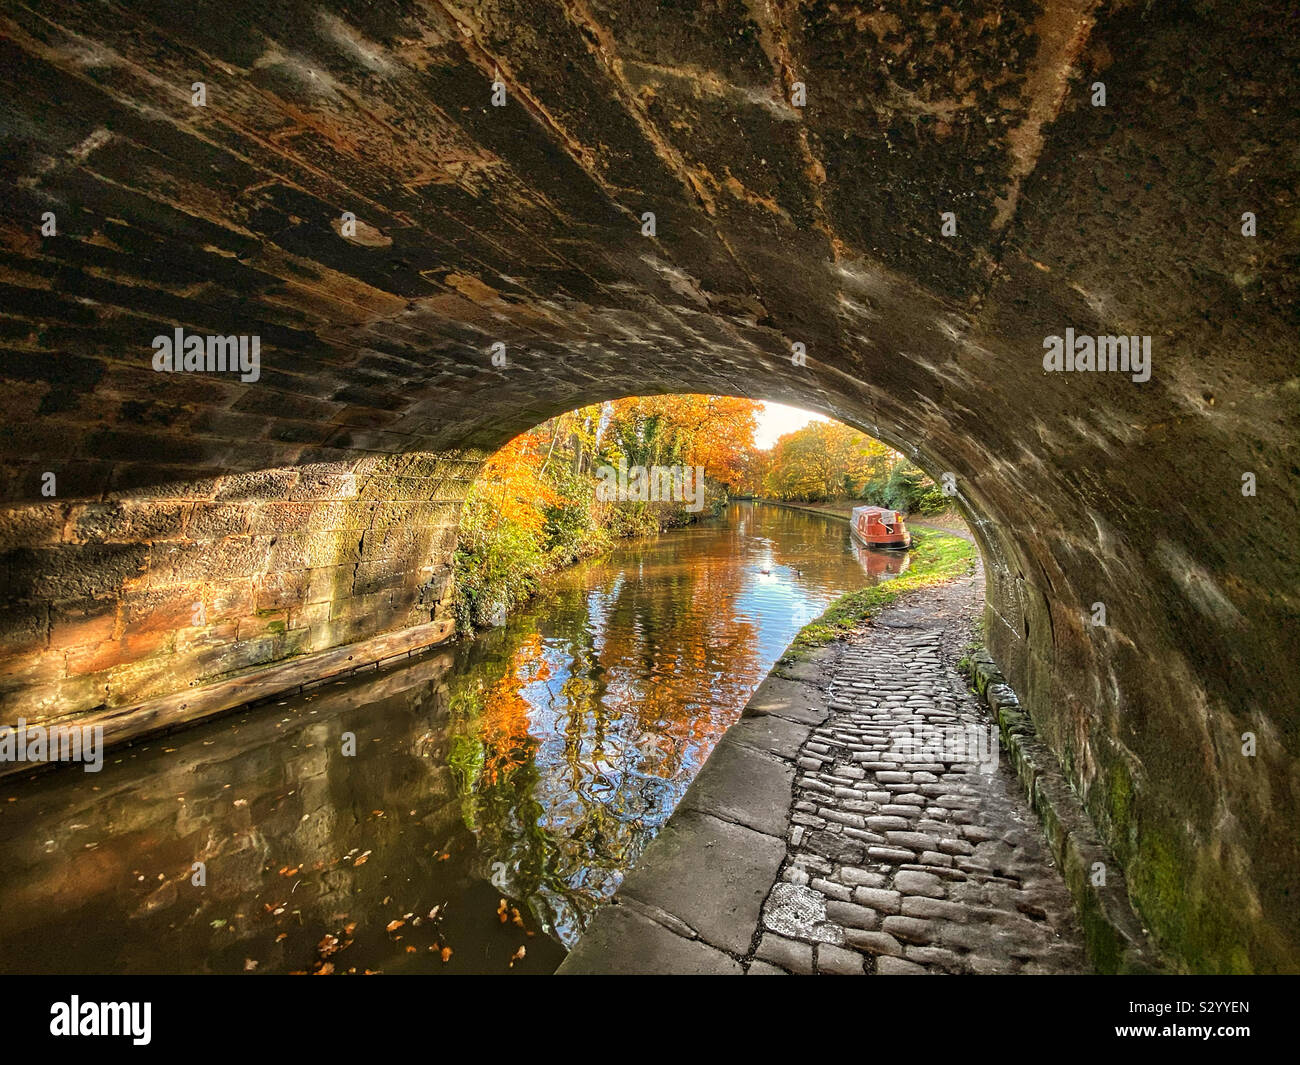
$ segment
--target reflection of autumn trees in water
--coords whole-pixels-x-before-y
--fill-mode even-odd
[[[694,773],[737,713],[761,674],[755,622],[724,607],[735,592],[732,568],[672,562],[651,581],[629,580],[626,572],[612,571],[594,585],[568,581],[556,590],[546,612],[555,628],[545,639],[531,626],[514,633],[498,680],[487,683],[481,670],[453,683],[451,759],[465,798],[465,817],[479,835],[485,877],[496,873],[498,885],[515,897],[530,898],[570,943],[597,904],[607,897],[679,800]]]

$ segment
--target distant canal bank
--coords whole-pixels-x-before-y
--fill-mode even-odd
[[[959,537],[974,544],[974,539],[966,523],[958,511],[954,508],[934,515],[912,516],[907,517],[907,525],[911,528],[924,529]],[[865,505],[862,500],[844,500],[820,503],[805,503],[769,500],[757,500],[767,505],[790,508],[847,521],[851,519],[853,507]]]

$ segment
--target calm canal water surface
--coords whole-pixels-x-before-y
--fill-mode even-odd
[[[98,775],[69,767],[0,786],[0,972],[543,972],[552,970],[673,809],[708,754],[797,631],[839,595],[899,571],[906,556],[862,551],[850,539],[846,522],[777,507],[738,502],[723,517],[630,545],[558,575],[503,627],[399,665],[368,672],[112,754]],[[355,757],[342,754],[344,733],[355,734]],[[203,862],[206,884],[193,884],[195,862]]]

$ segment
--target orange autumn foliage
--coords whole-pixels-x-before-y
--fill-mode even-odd
[[[477,489],[492,502],[498,520],[513,524],[533,534],[540,532],[543,522],[543,509],[558,499],[554,487],[542,478],[541,473],[546,457],[547,436],[538,430],[531,430],[512,439],[488,459],[480,475]]]

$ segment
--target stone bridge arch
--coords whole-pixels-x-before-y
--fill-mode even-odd
[[[1284,4],[1162,6],[1051,0],[986,10],[927,3],[715,5],[682,15],[649,3],[244,2],[110,6],[12,1],[0,6],[0,286],[4,615],[0,646],[4,714],[77,720],[167,693],[223,669],[239,671],[437,620],[458,502],[487,450],[549,414],[619,392],[694,391],[763,396],[817,409],[909,449],[934,470],[950,471],[985,524],[991,648],[1124,866],[1137,905],[1164,946],[1187,968],[1278,970],[1300,965],[1297,734],[1300,577],[1295,161],[1300,46]],[[1152,337],[1152,377],[1043,372],[1043,340],[1065,331]],[[174,331],[261,339],[259,377],[153,371],[151,338]],[[415,577],[383,563],[417,555],[431,561]],[[206,584],[201,624],[192,624],[191,583]],[[1096,601],[1108,609],[1104,628],[1086,624]]]

